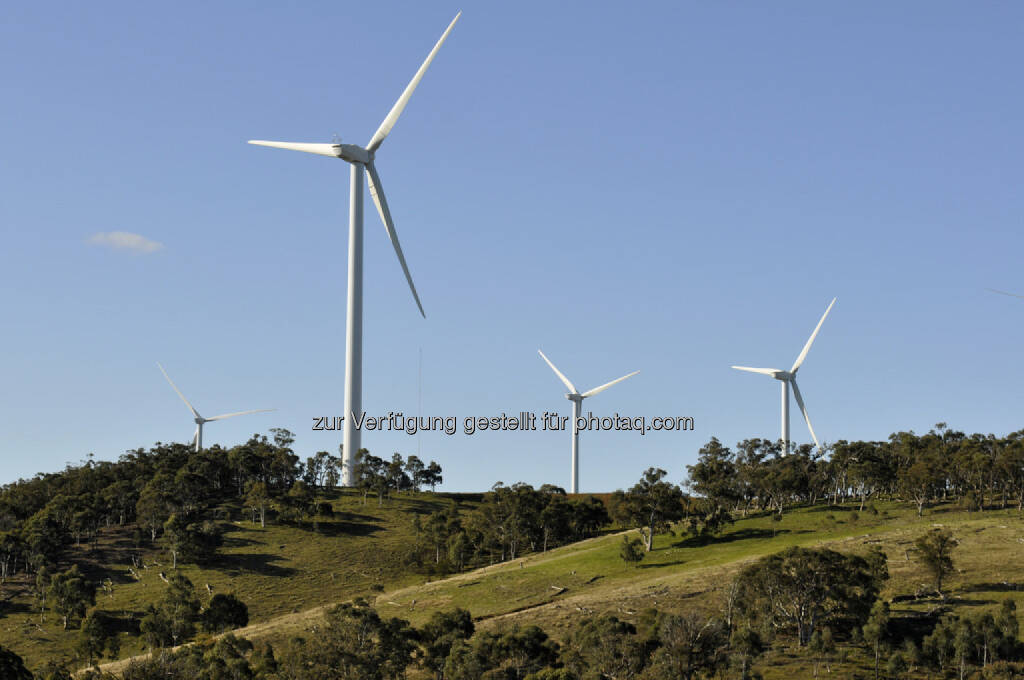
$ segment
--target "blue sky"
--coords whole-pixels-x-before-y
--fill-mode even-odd
[[[941,420],[960,430],[1003,433],[1022,428],[1020,339],[1024,333],[1024,301],[985,292],[985,287],[1024,292],[1021,270],[1024,95],[1019,87],[1024,7],[1015,3],[650,3],[630,8],[621,3],[179,3],[28,4],[5,7],[1,23],[0,302],[3,307],[0,483],[95,456],[112,460],[129,448],[189,439],[195,425],[154,364],[158,359],[203,414],[274,406],[278,411],[209,424],[204,441],[229,445],[278,425],[296,431],[299,454],[337,449],[341,433],[311,432],[313,416],[342,415],[348,168],[342,161],[245,145],[248,138],[365,144],[457,9],[465,12],[376,159],[427,319],[421,320],[372,203],[366,202],[364,405],[370,413],[417,412],[419,351],[423,356],[423,414],[465,416],[569,410],[563,388],[537,355],[539,347],[583,390],[637,369],[641,374],[584,403],[597,414],[693,416],[695,432],[582,434],[581,489],[594,492],[628,486],[649,466],[664,467],[678,482],[706,440],[778,435],[778,383],[728,368],[732,363],[789,368],[831,297],[839,298],[799,376],[820,439],[883,438],[897,429],[927,430]],[[569,484],[567,433],[490,433],[472,435],[366,433],[362,443],[378,455],[417,453],[443,464],[446,490],[479,490],[496,481]],[[162,246],[144,254],[89,241],[95,234],[133,233]],[[794,439],[810,439],[794,412]]]

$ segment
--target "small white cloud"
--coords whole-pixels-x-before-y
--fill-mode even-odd
[[[100,232],[93,235],[88,240],[90,244],[105,246],[117,250],[126,250],[138,254],[147,254],[155,252],[163,248],[163,244],[146,238],[138,234],[127,232],[116,231],[112,232]]]

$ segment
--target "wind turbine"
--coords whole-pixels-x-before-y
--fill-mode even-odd
[[[622,381],[640,372],[635,371],[617,379],[582,393],[578,390],[566,376],[560,372],[541,350],[537,351],[562,382],[570,391],[566,396],[573,404],[571,458],[571,493],[578,493],[579,469],[578,461],[579,445],[579,433],[576,426],[577,420],[581,415],[581,406],[584,399],[595,395]]]
[[[183,395],[170,378],[162,366],[158,362],[157,364],[167,381],[190,410],[194,416],[194,420],[197,425],[196,431],[194,436],[195,452],[200,452],[202,448],[202,437],[203,425],[208,422],[226,419],[232,417],[254,413],[272,411],[276,409],[259,409],[225,414],[207,418],[202,417],[199,413]]]
[[[340,159],[350,163],[350,198],[346,338],[343,448],[342,453],[342,485],[351,487],[354,483],[353,459],[360,449],[360,432],[354,423],[361,421],[363,272],[363,172],[368,176],[369,191],[383,222],[420,313],[425,319],[425,314],[401,248],[380,179],[374,164],[375,154],[396,123],[424,74],[461,15],[460,11],[449,25],[370,140],[365,148],[354,144],[332,143],[302,143],[250,140],[250,144],[300,151]]]
[[[789,452],[789,388],[792,384],[793,393],[806,422],[815,445],[820,449],[820,444],[816,436],[796,381],[796,374],[806,357],[813,342],[836,300],[834,297],[789,371],[772,368],[756,368],[741,366],[732,366],[733,369],[768,375],[781,381],[781,419],[782,439],[786,454]]]

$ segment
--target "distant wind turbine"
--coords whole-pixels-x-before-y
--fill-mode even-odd
[[[190,410],[194,416],[194,420],[197,425],[194,437],[194,450],[198,453],[202,448],[202,439],[203,425],[208,422],[215,421],[237,416],[261,412],[268,412],[276,409],[259,409],[225,414],[207,418],[202,417],[199,413],[183,395],[170,378],[162,366],[158,362],[157,364],[167,381]]]
[[[816,436],[796,381],[796,374],[806,357],[813,342],[836,300],[834,297],[793,365],[789,371],[772,368],[756,368],[741,366],[732,366],[734,369],[767,375],[781,381],[781,431],[785,453],[789,452],[790,435],[789,416],[789,386],[792,385],[794,396],[803,415],[815,445],[820,449],[820,444]]]
[[[250,144],[300,151],[340,159],[350,163],[350,198],[345,376],[344,415],[344,430],[342,454],[342,485],[351,486],[355,484],[353,462],[360,448],[360,432],[354,423],[361,421],[363,272],[363,182],[364,170],[368,178],[369,190],[388,234],[421,315],[425,314],[402,251],[391,215],[374,162],[376,152],[393,128],[423,76],[460,16],[460,11],[447,28],[394,105],[365,148],[354,144],[330,143],[298,143],[256,140],[249,140]]]
[[[571,452],[571,493],[578,493],[579,469],[578,461],[579,445],[579,435],[576,425],[577,420],[581,415],[581,408],[583,399],[593,396],[624,380],[637,374],[640,371],[635,371],[617,379],[582,393],[580,393],[570,380],[556,368],[554,364],[546,357],[542,351],[538,350],[540,355],[570,392],[565,395],[573,404]]]

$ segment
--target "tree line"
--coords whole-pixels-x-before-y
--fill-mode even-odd
[[[609,523],[610,518],[604,502],[592,496],[569,497],[563,488],[548,484],[536,489],[529,484],[518,483],[507,486],[498,481],[471,510],[453,500],[447,507],[431,513],[424,518],[417,515],[412,518],[415,539],[406,556],[406,564],[430,573],[443,574],[514,559],[528,553],[545,552],[549,549],[594,536]]]
[[[953,500],[971,511],[987,507],[1013,505],[1024,514],[1024,430],[1001,437],[979,434],[966,435],[941,423],[923,436],[910,431],[893,433],[886,441],[838,441],[816,452],[810,445],[799,446],[792,454],[784,455],[781,441],[746,439],[731,449],[714,438],[699,450],[697,463],[688,466],[687,486],[692,492],[734,513],[771,509],[781,514],[789,505],[804,503],[859,501],[862,507],[874,497],[913,503],[920,516],[931,504]]]

